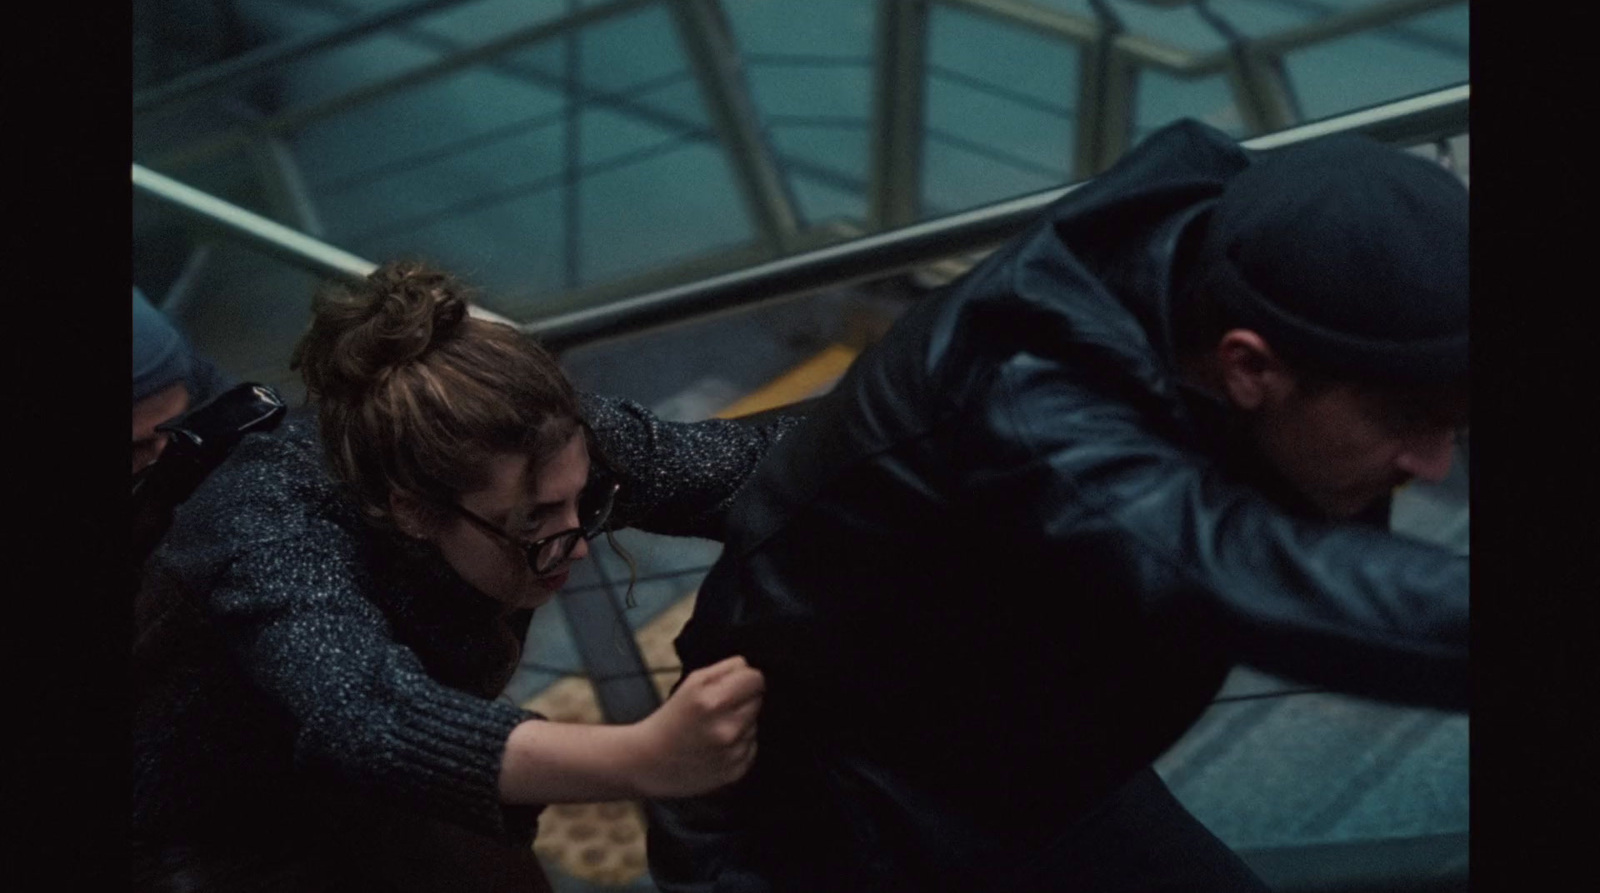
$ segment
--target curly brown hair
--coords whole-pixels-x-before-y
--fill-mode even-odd
[[[426,506],[439,506],[486,485],[489,460],[505,452],[529,455],[537,468],[583,427],[577,393],[553,357],[530,336],[505,325],[468,316],[470,290],[454,277],[419,261],[385,263],[359,283],[328,283],[314,295],[312,324],[295,349],[290,367],[301,371],[310,399],[318,404],[321,437],[331,472],[351,490],[365,517],[381,527],[394,527],[389,498],[396,492],[416,497]]]

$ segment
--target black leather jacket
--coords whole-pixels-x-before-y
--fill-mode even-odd
[[[746,780],[708,799],[657,804],[651,866],[664,890],[993,890],[1005,866],[1035,870],[1059,836],[1176,741],[1202,713],[1236,661],[1355,694],[1456,709],[1467,703],[1467,559],[1370,525],[1319,521],[1229,437],[1223,411],[1175,381],[1168,322],[1179,245],[1228,179],[1252,157],[1221,133],[1190,121],[1158,133],[1106,175],[1051,206],[1037,225],[951,287],[917,304],[854,368],[807,422],[774,450],[733,511],[724,556],[704,583],[694,617],[676,644],[688,670],[740,653],[768,676],[758,759]]]

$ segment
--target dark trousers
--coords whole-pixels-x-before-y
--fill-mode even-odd
[[[1269,889],[1242,860],[1208,830],[1179,803],[1152,768],[1137,775],[1094,813],[1062,834],[1042,851],[1038,860],[996,888],[1007,891],[1075,891],[1079,893],[1270,893]]]
[[[764,831],[759,843],[744,839],[740,828],[729,828],[714,799],[651,804],[650,854],[652,875],[661,889],[673,893],[913,893],[1230,893],[1270,893],[1268,889],[1244,862],[1181,806],[1152,769],[1143,770],[1091,811],[1073,817],[1040,815],[1040,822],[1060,821],[1059,831],[1043,845],[1029,846],[982,864],[965,864],[955,872],[929,866],[922,857],[892,857],[869,866],[826,841],[837,841],[837,822],[825,818],[780,832]],[[787,810],[788,804],[779,797],[772,802],[772,810]]]

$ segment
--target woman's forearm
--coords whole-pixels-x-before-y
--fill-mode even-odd
[[[499,777],[500,798],[507,803],[549,803],[694,796],[737,780],[748,768],[756,752],[756,720],[765,686],[762,675],[737,656],[689,674],[665,704],[645,719],[629,725],[590,725],[529,720],[514,727],[507,739]]]
[[[578,723],[527,721],[510,732],[499,778],[500,799],[508,803],[565,803],[598,800],[632,800],[645,795],[638,781],[645,759],[645,745],[636,725],[584,725]]]
[[[593,725],[530,720],[515,727],[508,738],[499,778],[499,788],[502,800],[509,803],[555,803],[635,799],[646,796],[639,783],[644,747],[637,725]]]

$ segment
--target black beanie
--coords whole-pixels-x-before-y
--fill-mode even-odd
[[[1198,259],[1203,286],[1236,320],[1312,370],[1339,376],[1399,384],[1452,384],[1466,381],[1468,365],[1468,193],[1462,182],[1441,167],[1415,155],[1356,136],[1337,136],[1265,153],[1228,183],[1210,216]]]

